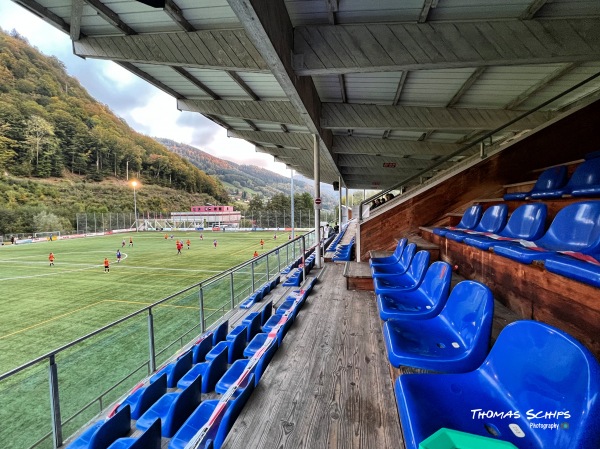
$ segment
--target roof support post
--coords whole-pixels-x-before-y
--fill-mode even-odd
[[[314,179],[315,199],[315,233],[316,245],[315,252],[316,250],[315,264],[316,268],[321,268],[321,243],[320,220],[320,213],[321,205],[316,203],[316,199],[320,199],[320,163],[319,136],[313,133],[314,168]]]
[[[339,189],[338,208],[338,218],[337,222],[339,227],[341,228],[342,224],[342,180],[340,176],[339,181]]]

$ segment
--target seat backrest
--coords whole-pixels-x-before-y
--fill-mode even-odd
[[[399,260],[397,263],[399,269],[406,271],[410,265],[413,258],[416,252],[417,245],[414,243],[409,243],[405,248],[401,255]]]
[[[192,348],[193,352],[193,362],[194,364],[203,362],[207,353],[212,349],[213,345],[213,333],[211,332],[202,338],[198,340]]]
[[[398,243],[398,244],[393,254],[393,258],[399,259],[404,250],[406,246],[408,241],[407,238],[402,238]]]
[[[247,379],[246,386],[238,392],[236,392],[237,395],[229,405],[219,426],[214,442],[214,449],[220,449],[226,437],[242,410],[248,399],[254,390],[255,381],[254,378],[254,374],[250,374]]]
[[[104,422],[96,431],[91,438],[88,447],[90,449],[106,449],[117,439],[125,436],[129,433],[131,417],[129,405],[125,405],[113,416]]]
[[[132,412],[132,418],[137,419],[157,401],[161,397],[167,392],[167,374],[163,374],[145,388],[140,397],[134,414]]]
[[[545,228],[545,224],[547,213],[547,207],[545,203],[531,203],[519,206],[511,215],[505,227],[498,235],[505,237],[528,240],[537,240],[543,235]]]
[[[213,346],[220,342],[225,340],[228,333],[228,320],[226,320],[218,326],[213,332]]]
[[[171,405],[163,423],[162,435],[171,438],[201,402],[201,388],[202,376],[198,376],[195,380],[180,393],[177,396]]]
[[[422,250],[417,252],[413,258],[407,271],[407,273],[412,279],[416,280],[419,285],[424,278],[425,273],[429,265],[430,255],[428,251]]]
[[[161,449],[161,421],[158,417],[151,425],[139,438],[129,446],[129,449]]]
[[[461,220],[457,227],[463,229],[473,229],[478,223],[482,216],[483,208],[481,205],[472,205],[467,209],[463,215]]]
[[[278,348],[277,344],[274,340],[264,353],[257,364],[254,374],[255,376],[255,385],[258,385],[259,381],[271,360]]]
[[[543,171],[536,182],[530,193],[539,192],[557,189],[562,187],[566,184],[567,180],[567,167],[563,165],[559,166],[551,167]]]
[[[446,262],[440,261],[436,261],[428,267],[426,274],[420,288],[424,293],[433,309],[441,309],[444,305],[448,296],[451,284],[452,270],[450,265]]]
[[[223,374],[227,371],[228,359],[229,346],[225,345],[224,349],[217,354],[208,364],[208,366],[202,377],[202,392],[207,393],[214,390],[216,384]]]
[[[189,350],[179,357],[175,363],[175,365],[168,378],[169,382],[168,383],[171,388],[175,387],[178,381],[182,377],[192,368],[193,362],[193,354],[191,350]]]
[[[580,165],[577,168],[572,175],[567,185],[567,187],[572,189],[584,187],[600,185],[600,158],[593,158],[585,161]]]
[[[261,318],[261,324],[264,325],[272,314],[272,310],[273,308],[272,304],[272,300],[271,300],[263,306],[264,307],[260,310]]]
[[[503,329],[486,359],[477,371],[489,379],[496,379],[498,385],[495,391],[502,392],[509,398],[507,402],[513,405],[527,420],[524,424],[557,422],[561,424],[561,429],[553,430],[531,428],[539,443],[536,447],[559,449],[590,449],[600,447],[600,373],[600,364],[585,347],[569,335],[545,323],[524,320],[511,323]],[[543,419],[539,412],[564,413]]]
[[[553,251],[564,250],[589,253],[600,251],[600,201],[587,201],[571,204],[566,206],[557,213],[548,230],[541,238],[534,242],[539,246]]]
[[[481,351],[481,362],[487,353],[491,331],[494,304],[492,293],[488,287],[476,281],[461,281],[454,287],[449,296],[445,306],[439,316],[453,329],[465,348],[476,348],[479,342],[484,346],[478,349]]]
[[[236,327],[232,332],[233,338],[229,342],[229,363],[232,363],[239,358],[241,358],[244,349],[247,343],[247,327],[244,323]]]
[[[261,328],[261,312],[252,312],[245,318],[243,322],[247,324],[247,341],[251,341],[254,336],[255,335],[260,332]]]
[[[508,210],[508,206],[505,204],[498,204],[490,207],[484,212],[480,221],[474,229],[481,232],[488,232],[495,233],[503,229],[507,222]]]

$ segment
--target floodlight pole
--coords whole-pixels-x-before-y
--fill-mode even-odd
[[[294,211],[295,213],[294,196],[294,171],[292,167],[291,172],[291,238],[293,239],[295,238]]]
[[[134,204],[134,215],[136,232],[138,232],[137,212],[136,190],[137,181],[133,181],[132,184],[133,188]]]

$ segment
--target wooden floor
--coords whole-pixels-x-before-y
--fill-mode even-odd
[[[390,371],[382,336],[381,326],[373,293],[361,291],[346,291],[342,265],[327,264],[321,277],[265,373],[224,444],[223,449],[316,448],[361,449],[402,448],[403,444]]]

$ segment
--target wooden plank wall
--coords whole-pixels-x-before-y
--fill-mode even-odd
[[[434,222],[448,211],[459,210],[475,199],[501,197],[503,193],[503,185],[531,179],[533,170],[582,158],[586,153],[600,149],[600,134],[597,130],[597,125],[600,121],[600,101],[597,101],[574,112],[562,119],[537,131],[514,143],[501,153],[483,160],[477,165],[467,170],[388,211],[384,212],[361,224],[360,229],[360,260],[367,260],[369,251],[393,249],[395,239],[409,233],[417,232],[419,226],[426,226]]]
[[[440,243],[441,258],[457,268],[458,275],[485,283],[493,291],[495,299],[517,313],[521,318],[538,320],[557,327],[573,336],[585,345],[600,359],[600,312],[599,289],[546,271],[541,266],[522,264],[507,258],[460,243],[430,234],[432,240]]]

